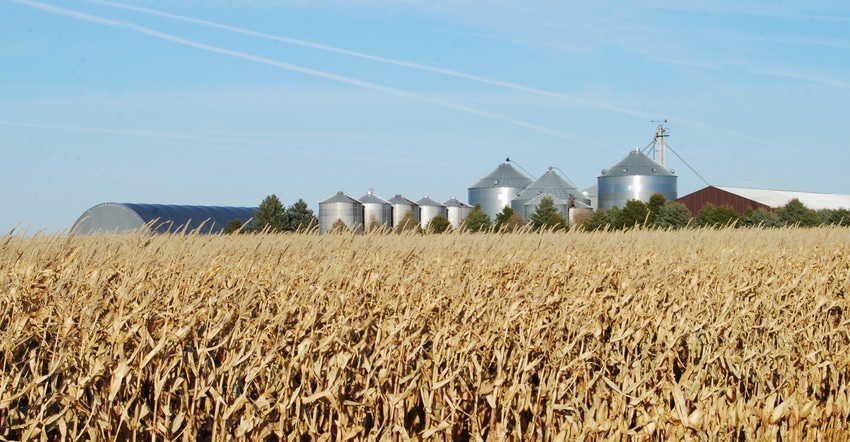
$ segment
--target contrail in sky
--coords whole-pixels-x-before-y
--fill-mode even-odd
[[[649,115],[618,107],[591,102],[567,95],[518,84],[437,67],[387,58],[312,42],[267,34],[200,19],[139,7],[98,0],[83,0],[88,2],[112,7],[125,9],[187,22],[247,35],[336,53],[398,66],[460,78],[548,97],[571,101],[580,104],[649,119]]]
[[[480,116],[504,121],[511,124],[558,137],[575,141],[581,141],[576,137],[569,134],[549,129],[508,116],[485,111],[409,92],[356,79],[300,66],[250,54],[201,43],[126,22],[109,19],[29,0],[11,0],[11,1],[64,16],[114,27],[124,28],[165,40],[191,47],[263,64],[303,74],[327,79],[359,87],[404,97]]]

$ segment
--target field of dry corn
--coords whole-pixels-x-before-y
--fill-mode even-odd
[[[850,228],[815,229],[638,231],[585,233],[404,235],[70,236],[0,237],[0,440],[504,440],[847,440],[850,436],[850,310],[845,294],[850,288]]]

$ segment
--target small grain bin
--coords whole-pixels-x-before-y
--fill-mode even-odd
[[[364,207],[364,227],[366,231],[381,230],[391,230],[393,222],[393,207],[390,202],[373,194],[373,190],[369,189],[368,193],[362,197],[358,199]]]
[[[453,197],[442,204],[446,207],[448,218],[452,227],[457,229],[470,213],[473,211],[474,207]]]
[[[334,224],[341,220],[350,230],[357,232],[361,232],[364,224],[364,211],[363,204],[358,200],[346,195],[341,191],[335,195],[319,203],[319,230],[320,234],[333,230]]]
[[[420,209],[417,203],[404,197],[397,193],[394,197],[388,200],[392,207],[393,218],[392,219],[392,227],[396,228],[401,225],[407,213],[411,213],[416,223],[420,223]]]
[[[420,209],[420,224],[422,229],[426,229],[429,222],[435,217],[439,215],[446,217],[448,217],[448,212],[446,206],[426,196],[416,202]]]

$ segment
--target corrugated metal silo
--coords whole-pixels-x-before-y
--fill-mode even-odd
[[[373,194],[373,190],[369,189],[368,193],[359,199],[364,209],[364,227],[366,231],[370,231],[378,229],[388,230],[392,228],[393,220],[393,207],[390,202]]]
[[[417,223],[420,221],[420,209],[417,203],[404,197],[397,193],[394,197],[388,200],[392,207],[393,216],[392,227],[394,228],[402,223],[407,212],[412,212],[413,216]]]
[[[551,195],[553,200],[557,205],[559,201],[566,202],[568,208],[572,201],[584,204],[590,205],[590,199],[581,192],[571,182],[559,175],[550,167],[548,171],[519,194],[511,203],[511,207],[525,219],[528,220],[531,214],[535,212],[538,203],[528,206],[525,204],[531,201],[541,199],[540,195],[547,194]],[[568,213],[564,212],[565,220]]]
[[[547,198],[552,199],[554,206],[565,221],[569,219],[569,210],[571,202],[570,200],[561,198],[548,192],[543,192],[528,200],[523,203],[523,210],[519,212],[526,220],[530,219],[531,215],[535,213],[542,199]]]
[[[473,207],[477,204],[481,205],[481,209],[493,219],[506,207],[511,206],[511,202],[517,195],[535,181],[531,178],[507,163],[502,163],[492,172],[473,184],[468,189],[468,201]]]
[[[420,224],[422,229],[425,229],[430,221],[435,217],[439,215],[446,217],[448,217],[448,212],[446,206],[430,198],[427,195],[416,202],[420,209]]]
[[[446,207],[447,212],[447,216],[453,228],[457,229],[460,225],[472,211],[475,207],[453,197],[442,204]]]
[[[341,190],[335,195],[319,203],[319,233],[323,234],[333,229],[333,225],[340,219],[351,230],[357,232],[361,232],[364,224],[364,208],[360,201],[344,194]]]
[[[651,196],[657,192],[662,194],[668,202],[677,199],[677,177],[673,171],[664,167],[638,150],[634,150],[625,158],[610,168],[603,171],[597,178],[598,188],[598,209],[607,210],[614,206],[623,207],[627,201],[633,199],[648,202]]]

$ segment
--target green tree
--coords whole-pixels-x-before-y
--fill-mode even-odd
[[[590,216],[582,225],[584,230],[593,231],[603,229],[611,225],[611,221],[606,210],[600,209],[596,209]]]
[[[425,229],[426,233],[431,233],[440,234],[450,230],[451,228],[451,223],[447,217],[441,214],[432,218],[427,224]]]
[[[698,227],[712,227],[716,228],[736,225],[740,218],[737,212],[730,206],[717,206],[711,203],[707,203],[699,211],[695,219],[695,225]]]
[[[850,226],[850,210],[843,208],[837,209],[822,209],[817,212],[823,223],[827,225]]]
[[[328,233],[338,234],[347,233],[351,231],[347,224],[340,218],[333,223],[329,232]]]
[[[464,223],[465,230],[472,232],[488,231],[492,226],[492,222],[488,214],[482,210],[480,204],[476,204],[474,209],[469,214],[465,220]]]
[[[608,218],[610,221],[609,225],[611,229],[618,230],[622,230],[624,226],[618,222],[621,220],[621,209],[615,205],[610,208],[606,211]]]
[[[243,224],[244,224],[242,220],[237,218],[228,222],[224,229],[224,234],[240,233],[244,233]]]
[[[788,202],[785,206],[778,208],[776,212],[781,222],[787,225],[797,225],[801,227],[814,227],[822,224],[822,220],[814,210],[807,208],[799,199],[795,198]]]
[[[308,206],[306,202],[299,198],[297,202],[287,208],[284,214],[284,230],[296,232],[306,232],[318,226],[318,221],[312,210],[308,208]]]
[[[668,202],[661,207],[655,217],[655,225],[660,228],[668,228],[679,229],[687,226],[691,218],[691,214],[685,205],[677,202]]]
[[[494,230],[498,232],[507,232],[512,233],[522,228],[525,224],[525,222],[520,215],[509,206],[505,206],[501,212],[496,215]]]
[[[638,225],[644,225],[646,221],[649,212],[646,204],[639,200],[632,199],[627,201],[614,222],[620,228],[633,228]]]
[[[661,193],[657,192],[652,194],[647,204],[648,214],[648,225],[655,225],[657,215],[661,209],[666,205],[666,199]]]
[[[277,195],[273,194],[266,197],[261,203],[255,213],[255,218],[252,230],[259,232],[265,231],[272,232],[278,232],[286,230],[286,223],[284,207]]]
[[[394,226],[394,230],[396,233],[411,232],[420,232],[421,228],[419,223],[414,214],[412,210],[407,210],[404,215],[398,224]]]
[[[529,221],[532,229],[537,230],[554,227],[553,226],[546,225],[552,222],[557,222],[557,220],[553,218],[553,214],[557,214],[560,216],[552,198],[547,196],[542,198],[537,206],[535,212],[531,214]],[[561,215],[560,219],[563,224],[563,218]]]
[[[763,208],[759,208],[756,210],[752,210],[752,208],[748,208],[744,216],[741,220],[741,225],[749,227],[757,227],[766,228],[779,227],[783,225],[783,223],[775,213],[769,210]]]

